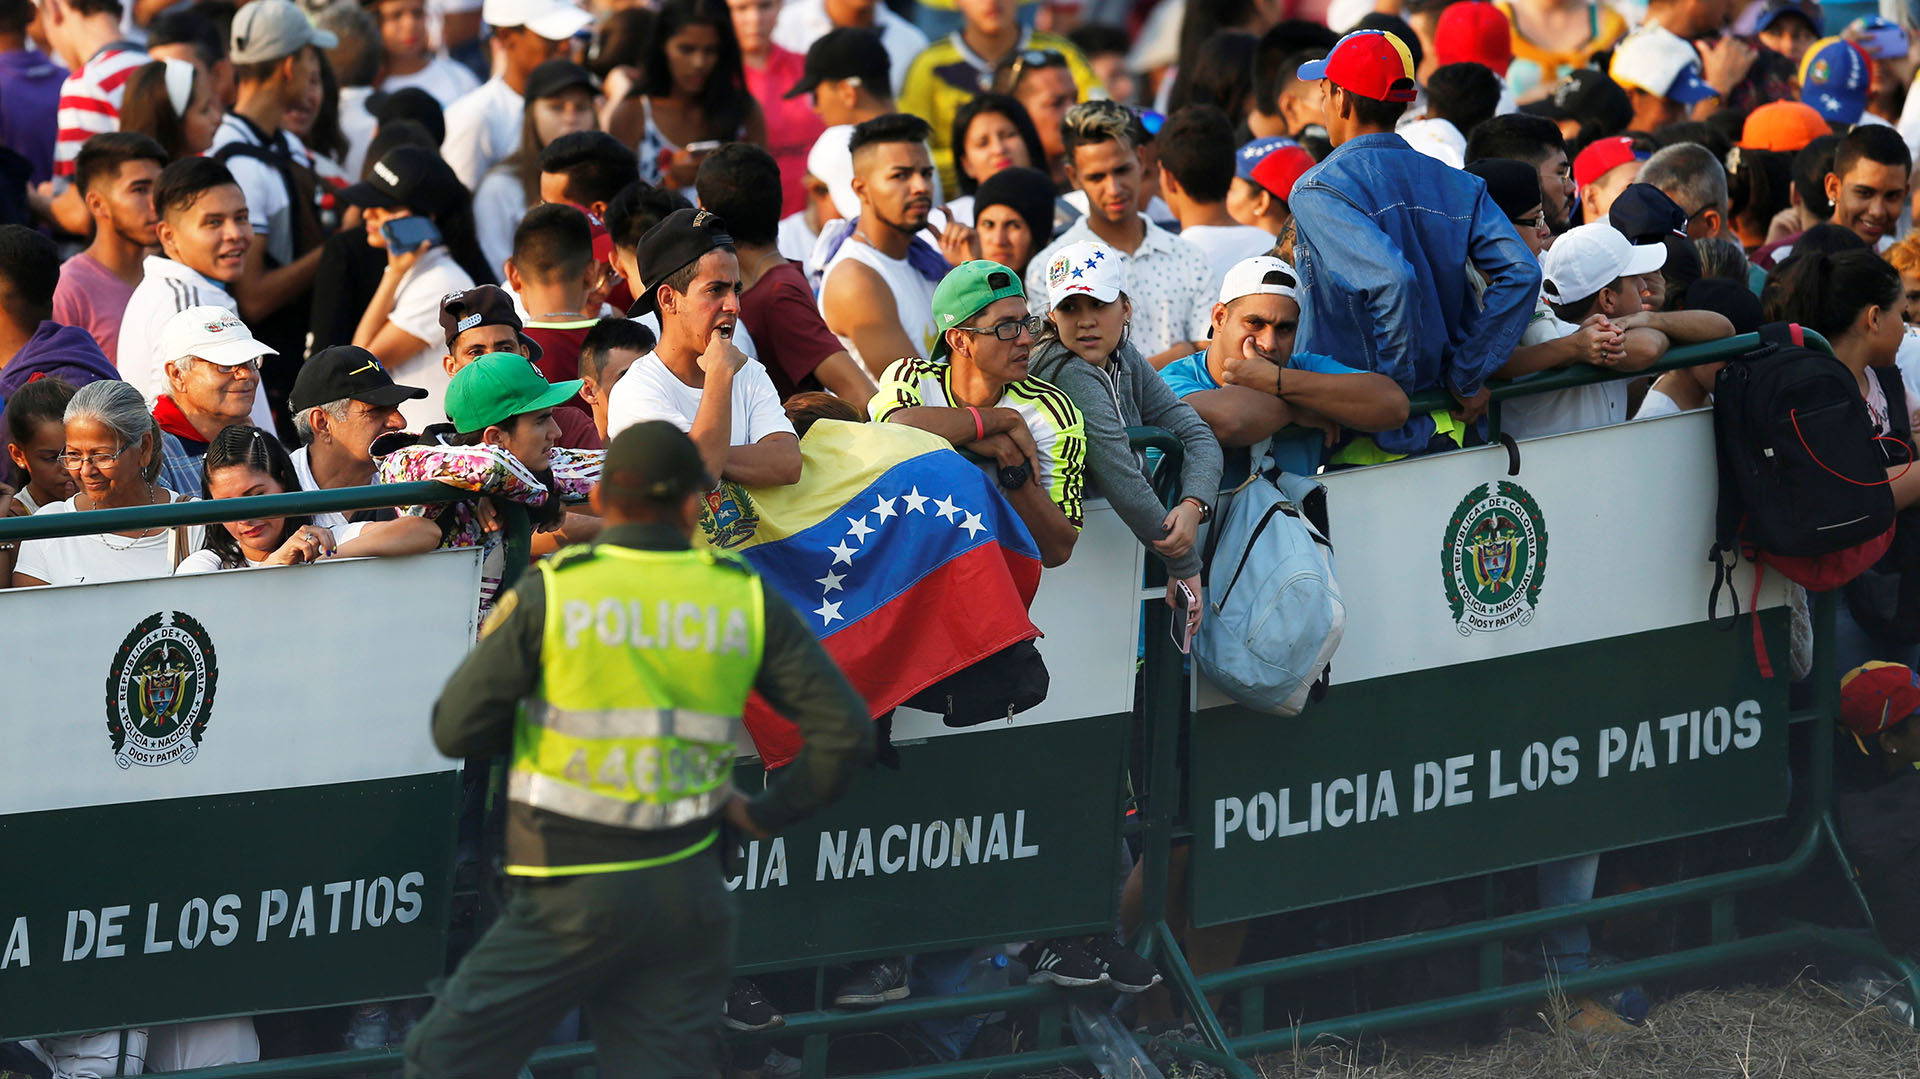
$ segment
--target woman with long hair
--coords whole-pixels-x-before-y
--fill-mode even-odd
[[[64,415],[64,449],[59,459],[78,487],[70,499],[41,506],[37,515],[166,504],[193,499],[191,494],[170,491],[157,482],[163,458],[161,431],[138,390],[125,381],[103,380],[81,388],[68,403]],[[11,578],[12,587],[93,583],[168,576],[187,552],[201,543],[201,528],[153,528],[26,541],[20,544]]]
[[[776,46],[771,38],[782,0],[727,0],[733,27],[741,52],[746,85],[765,117],[768,141],[765,147],[778,163],[782,178],[782,217],[804,210],[808,194],[804,181],[808,151],[826,127],[812,109],[810,95],[789,96],[788,91],[803,79],[804,56]]]
[[[692,187],[701,160],[718,142],[742,140],[765,145],[767,132],[764,114],[747,90],[739,46],[725,0],[669,0],[660,7],[638,85],[612,113],[607,129],[624,144],[637,147],[642,180],[683,190]]]
[[[1035,124],[1021,103],[1009,95],[983,92],[956,111],[951,136],[953,164],[961,196],[948,203],[948,212],[963,224],[972,225],[975,213],[974,198],[981,184],[1004,169],[1045,167],[1046,154]]]
[[[224,112],[211,78],[195,64],[180,60],[156,60],[137,69],[127,82],[119,130],[142,133],[154,138],[166,151],[170,160],[203,154],[210,148]]]
[[[479,244],[489,269],[499,275],[512,250],[514,232],[530,206],[541,204],[539,156],[546,146],[563,135],[597,129],[596,96],[600,87],[589,70],[568,60],[551,60],[540,65],[530,74],[526,88],[521,141],[516,151],[489,171],[477,186],[473,201]]]
[[[440,527],[424,517],[399,517],[388,521],[354,522],[334,531],[314,525],[309,515],[224,522],[207,527],[202,548],[185,558],[175,571],[176,575],[310,563],[324,558],[414,554],[433,550],[440,542]],[[250,425],[237,424],[222,429],[211,442],[203,462],[203,484],[207,499],[225,499],[285,493],[302,489],[290,456],[274,436]]]
[[[372,352],[400,383],[427,388],[427,398],[405,402],[401,408],[410,428],[418,430],[431,423],[444,422],[444,395],[449,378],[441,361],[447,349],[439,319],[441,298],[495,280],[480,252],[469,196],[453,171],[437,153],[417,146],[401,146],[383,155],[372,168],[370,178],[339,193],[343,202],[363,208],[367,244],[386,252],[387,267],[349,342]],[[405,248],[390,241],[390,235],[404,238]],[[426,226],[406,219],[426,218]]]

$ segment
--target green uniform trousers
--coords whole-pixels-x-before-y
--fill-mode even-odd
[[[512,1078],[572,1008],[582,1007],[596,1045],[600,1075],[611,1078],[712,1079],[725,1062],[720,1019],[733,961],[735,906],[723,883],[719,859],[710,850],[662,867],[548,879],[511,878],[507,909],[462,962],[405,1043],[406,1076],[424,1079]]]

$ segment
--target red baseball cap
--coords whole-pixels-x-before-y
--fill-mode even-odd
[[[1872,737],[1898,724],[1920,709],[1920,674],[1903,664],[1873,661],[1852,670],[1841,678],[1840,721],[1859,738]]]
[[[1351,33],[1340,39],[1325,59],[1308,62],[1299,68],[1297,78],[1304,83],[1328,78],[1342,89],[1374,100],[1407,103],[1416,99],[1415,66],[1408,48],[1398,37],[1380,30],[1362,30]]]
[[[1470,0],[1448,5],[1440,16],[1434,37],[1435,53],[1439,65],[1467,62],[1479,63],[1504,77],[1513,59],[1511,24],[1506,14],[1486,0]]]
[[[1266,190],[1283,201],[1289,199],[1294,186],[1302,175],[1316,164],[1311,154],[1292,139],[1268,138],[1249,143],[1239,151],[1236,174]]]
[[[1582,150],[1573,163],[1572,172],[1576,190],[1581,190],[1619,166],[1648,159],[1649,155],[1636,149],[1631,138],[1627,136],[1615,136],[1597,140]]]

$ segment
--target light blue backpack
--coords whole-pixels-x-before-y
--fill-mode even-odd
[[[1345,632],[1346,614],[1334,572],[1331,543],[1309,517],[1324,521],[1325,488],[1312,478],[1281,473],[1276,480],[1257,473],[1228,497],[1206,540],[1203,576],[1204,615],[1193,644],[1193,656],[1206,676],[1237,702],[1259,711],[1288,716],[1299,714],[1322,677]]]

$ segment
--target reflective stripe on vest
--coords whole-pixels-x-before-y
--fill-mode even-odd
[[[759,579],[705,551],[648,551],[602,545],[592,557],[540,564],[547,595],[540,690],[521,709],[508,787],[510,801],[583,821],[636,830],[667,830],[717,814],[731,792],[735,729],[759,667],[764,638],[762,593]]]

